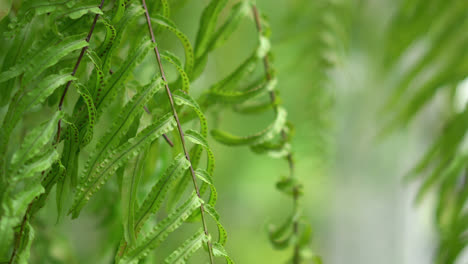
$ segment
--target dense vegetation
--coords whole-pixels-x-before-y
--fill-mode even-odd
[[[374,126],[381,137],[417,123],[418,118],[425,117],[429,147],[404,179],[418,184],[417,203],[429,196],[434,203],[434,227],[437,235],[433,263],[446,264],[460,262],[468,242],[466,235],[468,228],[466,174],[468,157],[465,135],[468,128],[468,111],[463,98],[467,88],[468,57],[466,28],[468,3],[464,0],[406,0],[392,1],[306,0],[282,1],[219,0],[203,1],[171,0],[8,0],[0,2],[0,117],[2,121],[0,133],[0,263],[180,263],[257,262],[321,263],[321,259],[312,248],[322,248],[320,239],[312,244],[312,214],[320,214],[307,199],[325,186],[310,186],[311,179],[328,177],[328,167],[339,154],[333,152],[335,95],[354,84],[340,82],[344,70],[357,60],[366,71],[358,73],[373,90],[382,90],[378,98],[362,93],[359,100],[377,100],[380,108]],[[245,235],[246,231],[230,228],[234,222],[261,226],[262,232]],[[246,241],[243,247],[232,246],[226,238]],[[272,200],[266,208],[256,200],[260,195]],[[239,256],[247,248],[256,255]],[[264,240],[271,245],[266,249],[257,243]],[[237,188],[239,195],[229,194],[230,188]],[[322,200],[320,206],[327,207],[329,202]],[[284,161],[278,166],[274,159]],[[269,21],[269,16],[281,19]],[[240,199],[236,204],[228,199]]]
[[[302,219],[298,203],[301,193],[301,185],[294,174],[294,159],[289,142],[292,128],[277,93],[275,70],[270,61],[270,28],[267,20],[252,2],[244,1],[229,6],[227,1],[212,0],[205,8],[199,20],[198,32],[193,44],[170,18],[172,4],[167,1],[86,1],[23,1],[14,3],[12,12],[2,20],[2,59],[2,105],[6,106],[1,133],[1,178],[0,261],[7,263],[27,263],[37,232],[35,217],[46,204],[56,203],[57,223],[69,215],[74,219],[79,218],[90,202],[95,201],[94,210],[107,210],[106,219],[102,220],[110,231],[106,247],[113,247],[115,263],[130,263],[162,261],[166,263],[184,263],[202,247],[210,264],[220,257],[233,264],[233,258],[224,250],[227,234],[216,208],[218,194],[215,187],[215,154],[207,140],[209,135],[217,141],[228,146],[248,146],[253,152],[287,160],[290,174],[277,183],[277,188],[292,198],[292,209],[281,212],[290,214],[283,223],[270,229],[268,236],[273,246],[279,249],[291,248],[291,263],[299,263],[311,259],[318,262],[319,258],[309,251],[310,226]],[[203,74],[210,53],[225,44],[242,20],[249,18],[257,31],[257,46],[238,67],[198,95],[193,94],[189,86]],[[219,115],[222,108],[231,108],[240,114],[254,115],[267,111],[274,113],[270,126],[246,136],[239,136],[208,124],[206,114]],[[172,33],[184,48],[182,57],[158,44],[164,31]],[[178,236],[177,246],[163,260],[158,252],[170,234],[182,229],[184,234]],[[34,258],[41,263],[53,261],[54,257],[36,250]],[[46,247],[48,239],[39,237]],[[103,261],[87,259],[93,263]]]

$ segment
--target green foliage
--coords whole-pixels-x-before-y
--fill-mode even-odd
[[[216,209],[218,193],[215,187],[215,154],[208,141],[210,128],[206,116],[213,106],[236,109],[240,113],[274,110],[275,118],[270,126],[255,134],[243,138],[214,128],[211,133],[215,140],[228,145],[247,145],[257,153],[265,153],[292,161],[286,110],[275,100],[249,108],[246,103],[276,95],[276,80],[273,70],[267,68],[264,76],[256,76],[255,69],[272,54],[266,20],[257,16],[256,7],[248,1],[239,1],[230,6],[227,1],[212,0],[205,8],[201,16],[194,46],[188,36],[170,19],[170,1],[148,1],[152,8],[147,9],[143,1],[102,1],[100,5],[95,1],[24,1],[1,20],[2,46],[8,47],[8,55],[2,55],[3,62],[0,73],[2,88],[1,106],[6,106],[0,137],[0,170],[0,262],[27,263],[35,244],[33,240],[38,223],[33,219],[50,201],[54,185],[58,222],[64,217],[65,208],[73,218],[95,213],[91,201],[95,202],[100,210],[110,210],[110,218],[114,217],[120,224],[108,227],[111,233],[123,235],[108,243],[113,245],[116,263],[138,263],[145,260],[150,261],[171,233],[188,227],[190,222],[198,222],[203,228],[188,236],[165,258],[164,263],[185,263],[203,247],[213,264],[213,258],[222,258],[228,263],[234,263],[224,248],[227,241],[227,232]],[[258,46],[247,60],[225,78],[214,84],[198,98],[194,98],[189,86],[204,72],[210,53],[221,47],[236,30],[239,24],[251,15],[266,29],[258,31]],[[151,33],[144,33],[145,23],[156,25],[156,40],[162,41],[159,32],[166,30],[178,38],[184,50],[184,62],[172,51],[160,51]],[[300,234],[297,227],[289,239],[297,250],[307,248],[308,244],[292,237],[307,235],[301,226]],[[166,80],[160,58],[175,67],[177,76],[171,76],[172,83]],[[150,80],[145,80],[137,71],[143,66],[161,70]],[[288,180],[293,180],[294,216],[298,215],[296,179],[292,174]],[[159,176],[148,178],[145,173],[155,168],[154,164],[162,164]],[[147,65],[150,49],[155,49],[158,64]],[[165,144],[161,137],[168,140],[171,133],[179,136],[174,143]],[[295,216],[287,221],[288,226],[301,224]],[[111,205],[103,203],[111,197],[121,197]],[[218,233],[215,238],[207,221],[213,223]],[[294,263],[303,263],[307,258],[295,256]],[[228,12],[224,23],[220,22],[223,12]],[[172,159],[163,156],[164,151],[172,153]],[[243,88],[247,78],[255,81]],[[117,190],[107,182],[118,182]],[[33,112],[40,120],[28,118]],[[285,154],[271,154],[279,150]],[[155,223],[154,216],[162,218]],[[153,155],[155,145],[158,155]],[[38,262],[50,262],[48,258]]]
[[[395,13],[389,25],[386,38],[392,40],[386,49],[385,61],[387,70],[394,75],[394,89],[383,109],[397,112],[387,124],[389,128],[407,124],[414,119],[422,110],[426,106],[433,102],[438,94],[444,93],[449,95],[448,105],[450,109],[444,118],[442,131],[428,150],[421,160],[407,176],[408,180],[420,179],[421,183],[416,199],[419,203],[431,191],[435,192],[436,198],[436,224],[439,237],[439,243],[434,262],[439,263],[455,263],[466,246],[466,239],[463,234],[467,229],[465,207],[467,199],[466,190],[466,153],[464,140],[467,129],[468,108],[459,112],[453,111],[456,87],[466,77],[467,67],[466,35],[462,33],[467,24],[468,20],[463,10],[467,8],[467,3],[463,1],[406,1]],[[413,50],[419,50],[418,55],[402,73],[396,70]],[[426,21],[430,20],[432,24],[430,34],[425,34]],[[417,23],[405,23],[413,20]],[[395,35],[399,36],[395,42]]]

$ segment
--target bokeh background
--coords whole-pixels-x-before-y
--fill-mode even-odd
[[[301,204],[313,228],[313,250],[320,255],[326,264],[407,264],[430,263],[437,245],[433,228],[431,196],[418,205],[414,201],[417,183],[406,184],[402,178],[423,154],[442,126],[438,121],[447,111],[442,99],[431,103],[408,126],[400,127],[382,135],[383,121],[393,113],[379,111],[394,87],[385,66],[385,46],[389,44],[385,32],[392,15],[400,1],[386,0],[257,0],[259,8],[270,20],[272,31],[273,62],[278,74],[280,96],[295,130],[293,145],[298,176],[305,186]],[[266,230],[269,224],[279,222],[291,211],[291,201],[275,189],[275,182],[288,173],[287,163],[254,154],[247,148],[229,148],[212,141],[216,156],[215,182],[219,193],[218,209],[230,237],[226,248],[238,263],[285,263],[291,252],[274,250],[268,242]],[[53,247],[39,250],[49,250],[58,263],[85,263],[89,254],[101,254],[103,260],[112,256],[112,249],[100,250],[100,241],[121,235],[105,233],[94,219],[85,216],[76,221],[65,219],[55,226],[41,227],[40,235],[51,237]],[[245,20],[227,43],[210,56],[206,72],[193,86],[194,94],[198,93],[233,69],[246,58],[255,46],[256,34],[254,21],[250,18]],[[208,1],[177,1],[171,17],[183,32],[194,42],[201,12]],[[247,117],[224,111],[221,120],[210,120],[233,132],[246,133],[258,130],[271,120],[271,115]],[[41,212],[40,220],[55,221],[53,204]],[[170,35],[162,35],[161,45],[177,45],[173,48],[180,53],[182,49]],[[325,24],[332,27],[334,34],[328,35],[324,28]],[[9,6],[10,1],[0,0],[0,7]],[[109,197],[109,202],[117,201],[119,197]]]

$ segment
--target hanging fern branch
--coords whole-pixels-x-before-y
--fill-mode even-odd
[[[194,188],[199,199],[201,199],[200,191],[197,184],[196,177],[185,142],[184,132],[183,131],[174,102],[174,100],[167,81],[165,75],[164,70],[162,65],[159,51],[156,45],[155,45],[154,50],[158,65],[161,76],[165,82],[165,87],[166,91],[170,104],[173,114],[173,116],[177,124],[177,128],[179,133],[180,139],[185,157],[190,164],[189,166],[192,177]],[[142,4],[145,11],[145,16],[150,36],[151,36],[151,41],[156,44],[156,42],[151,23],[151,21],[146,4],[145,0],[142,0]],[[204,232],[206,236],[209,236],[208,229],[205,218],[205,212],[204,205],[200,204],[201,221],[202,221]],[[213,251],[211,241],[207,241],[210,263],[214,264]]]
[[[292,223],[292,237],[297,238],[299,237],[299,217],[297,217],[298,211],[298,202],[300,194],[300,190],[301,186],[299,182],[295,179],[294,172],[295,165],[294,164],[293,155],[291,151],[288,151],[286,157],[289,167],[290,172],[289,174],[289,178],[283,181],[281,184],[292,184],[291,188],[292,192],[294,217],[291,218]],[[255,23],[259,36],[260,41],[266,37],[265,32],[263,31],[261,19],[257,8],[255,4],[252,4],[252,12],[254,17]],[[302,259],[300,251],[302,246],[297,239],[294,244],[292,263],[297,264],[301,263]],[[263,62],[265,74],[267,81],[272,81],[271,66],[269,60],[268,53],[263,56]],[[277,96],[275,90],[270,90],[269,94],[272,105],[273,103],[273,108],[276,113],[279,111],[279,105],[274,103],[277,101]],[[280,133],[283,141],[285,142],[289,141],[286,129],[282,129]],[[271,235],[271,234],[275,232],[270,233],[270,237],[273,243],[276,243],[277,236]]]
[[[27,263],[35,233],[32,222],[40,209],[55,210],[58,222],[65,216],[66,208],[73,219],[80,216],[86,206],[102,219],[102,228],[113,234],[123,231],[121,236],[109,238],[110,243],[101,245],[103,250],[115,250],[115,242],[121,241],[114,258],[117,264],[128,264],[142,261],[153,262],[153,253],[174,231],[188,227],[190,222],[201,222],[199,230],[188,236],[164,259],[165,263],[185,264],[193,254],[203,247],[207,250],[210,264],[221,256],[228,264],[234,263],[224,248],[228,236],[216,208],[218,194],[213,181],[215,162],[214,154],[208,143],[209,129],[205,114],[210,106],[228,106],[252,112],[274,109],[275,117],[270,126],[245,138],[218,130],[211,131],[214,139],[232,146],[247,145],[256,153],[266,153],[287,159],[291,176],[277,187],[293,196],[296,205],[299,198],[299,186],[295,180],[293,158],[290,149],[286,110],[279,106],[275,90],[276,80],[268,58],[269,50],[268,30],[263,30],[260,17],[254,6],[260,40],[258,47],[246,61],[225,78],[211,87],[197,101],[190,96],[191,83],[202,74],[211,52],[224,44],[251,10],[250,1],[240,1],[231,7],[228,0],[211,0],[204,9],[194,46],[187,36],[170,18],[170,6],[167,0],[150,2],[129,0],[101,1],[98,7],[93,0],[74,1],[24,0],[15,17],[10,15],[7,36],[15,39],[6,44],[16,56],[6,56],[0,72],[0,83],[6,82],[7,99],[1,98],[2,106],[8,103],[0,134],[1,173],[0,190],[0,263]],[[302,240],[293,238],[306,234],[296,213],[284,225],[270,234],[273,244],[278,247],[285,244],[297,245],[293,264],[301,261]],[[183,48],[184,60],[156,45],[155,33],[163,30],[175,35]],[[150,49],[154,50],[160,74],[143,84],[144,74],[139,68]],[[244,78],[250,78],[260,59],[264,61],[264,74],[245,89],[238,89]],[[248,107],[244,102],[265,95],[271,96],[267,106]],[[38,110],[49,119],[39,125],[26,116],[31,109]],[[169,83],[162,64],[163,60],[176,70],[177,78]],[[180,139],[171,150],[160,148],[161,144],[174,145],[167,135],[170,131]],[[48,263],[54,257],[35,250],[35,258]],[[36,235],[40,237],[39,247],[52,245],[44,239],[44,233],[40,229]],[[199,126],[196,130],[182,128],[183,123],[193,121]],[[71,113],[64,111],[65,100],[75,101]],[[208,226],[209,217],[217,230],[217,241]],[[46,206],[55,186],[55,206]],[[96,48],[90,46],[91,37],[101,42]],[[141,29],[143,13],[149,34]],[[94,17],[90,29],[88,18],[88,12]],[[112,176],[116,181],[114,187],[107,183]],[[120,203],[111,201],[119,193]],[[156,214],[163,219],[156,222],[153,218]],[[228,5],[226,19],[221,15]],[[57,110],[50,115],[51,105]],[[167,214],[160,210],[164,204]],[[76,89],[70,92],[72,82]],[[185,191],[191,186],[190,195]],[[17,127],[23,131],[15,133]],[[90,203],[92,197],[97,203]]]

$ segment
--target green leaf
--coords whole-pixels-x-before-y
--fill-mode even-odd
[[[282,141],[278,143],[276,142],[268,141],[261,144],[251,146],[251,150],[256,153],[259,154],[265,154],[270,156],[274,158],[283,158],[291,154],[291,145],[286,141],[282,140]]]
[[[19,149],[14,153],[11,161],[10,170],[11,173],[14,173],[16,169],[25,164],[29,161],[41,154],[46,146],[52,140],[58,121],[62,116],[62,112],[58,110],[54,115],[48,122],[43,124],[37,128],[28,133],[25,138]]]
[[[129,249],[120,262],[121,264],[128,263],[133,263],[147,255],[149,251],[155,248],[163,242],[171,232],[175,231],[195,210],[199,209],[201,202],[198,197],[194,192],[189,199],[182,205],[173,212],[166,218],[162,221],[157,224],[150,233],[145,236],[139,236],[135,245]]]
[[[209,46],[205,52],[205,54],[219,47],[224,44],[224,43],[230,36],[235,30],[238,26],[240,22],[245,16],[249,14],[251,10],[249,1],[241,1],[233,6],[230,11],[229,17],[227,18],[225,23],[214,33],[210,41]]]
[[[182,67],[181,63],[177,56],[173,54],[168,51],[162,51],[161,53],[161,57],[165,60],[169,62],[176,67],[176,68],[179,73],[180,77],[182,81],[182,89],[184,92],[188,93],[190,88],[190,82],[189,78],[187,74]]]
[[[201,138],[206,138],[208,131],[208,127],[206,118],[203,113],[203,112],[195,100],[188,95],[180,91],[174,91],[173,96],[174,100],[177,105],[184,105],[189,107],[195,112],[199,119],[200,123]],[[173,208],[183,195],[186,188],[190,183],[191,176],[188,175],[187,171],[187,175],[179,180],[169,199],[169,208]],[[201,158],[202,152],[204,147],[200,144],[196,143],[190,152],[191,162],[194,169],[196,169]],[[207,169],[211,174],[214,169],[214,156],[210,150],[206,152],[208,156],[207,163]],[[200,189],[200,193],[205,193],[206,185],[202,185]],[[208,147],[207,142],[204,148]]]
[[[226,0],[212,0],[202,13],[199,27],[196,39],[195,50],[195,55],[198,60],[205,53],[208,48],[211,41],[215,33],[216,27],[218,24],[218,17],[222,10],[226,5],[228,1]]]
[[[39,173],[45,171],[51,167],[59,158],[59,154],[55,149],[51,148],[51,149],[47,151],[42,153],[29,161],[25,164],[20,167],[11,177],[12,181],[26,180],[27,179],[35,176]]]
[[[7,71],[11,67],[12,67],[19,62],[20,55],[24,52],[23,49],[27,44],[26,41],[28,34],[30,31],[30,27],[28,26],[15,35],[15,38],[8,50],[5,50],[5,54],[9,54],[4,59],[2,63],[1,72]],[[3,106],[7,104],[10,98],[10,96],[15,86],[15,79],[11,79],[2,84],[2,95],[0,98],[0,106]]]
[[[22,82],[26,84],[30,82],[34,78],[38,76],[48,68],[54,65],[65,56],[74,51],[82,48],[88,46],[88,42],[83,39],[83,35],[73,35],[75,36],[68,37],[64,39],[56,45],[48,47],[46,50],[40,52],[28,60],[25,60],[23,64],[17,65],[14,66],[7,71],[0,74],[0,82],[6,81],[23,73],[25,73]]]
[[[111,59],[118,47],[122,39],[123,33],[128,26],[132,24],[135,20],[143,15],[144,11],[141,6],[133,5],[126,10],[123,16],[115,27],[111,26],[111,22],[101,19],[106,26],[107,33],[106,34],[106,38],[98,53],[102,59],[103,66],[103,72],[105,73],[109,72],[111,65]]]
[[[94,127],[96,120],[96,110],[94,102],[92,96],[88,90],[84,86],[79,83],[76,82],[75,84],[78,88],[78,92],[81,96],[87,107],[88,118],[87,129],[84,137],[80,145],[85,146],[92,140]]]
[[[214,129],[211,133],[214,139],[224,144],[229,145],[237,146],[242,145],[253,145],[260,144],[267,141],[271,139],[276,135],[282,130],[286,123],[286,118],[287,112],[282,108],[278,108],[278,111],[274,123],[265,129],[255,134],[243,137],[234,135],[220,130]]]
[[[207,154],[207,160],[206,171],[209,178],[214,172],[215,163],[214,154],[212,150],[211,150],[205,137],[204,138],[201,134],[194,130],[187,130],[185,133],[187,139],[193,143],[198,145],[204,148]],[[209,185],[211,192],[209,202],[213,207],[216,203],[217,197],[217,193],[213,184]],[[206,183],[203,183],[200,188],[200,193],[202,196],[205,192],[207,187]]]
[[[93,64],[96,75],[96,83],[92,90],[93,97],[94,99],[98,90],[104,88],[106,83],[106,80],[104,79],[105,75],[102,69],[102,63],[100,58],[92,49],[88,48],[86,51],[87,56]]]
[[[218,241],[217,243],[224,246],[227,240],[227,233],[225,229],[222,225],[219,220],[219,213],[215,210],[214,206],[213,208],[210,204],[204,204],[204,208],[205,212],[209,214],[215,221],[217,225],[218,229],[218,235],[219,233]]]
[[[151,21],[160,25],[174,33],[179,39],[181,42],[184,48],[185,56],[185,64],[184,69],[188,76],[190,77],[192,74],[194,62],[194,54],[192,46],[188,38],[185,34],[181,32],[173,22],[168,19],[164,17],[159,15],[155,15],[155,16],[151,18]]]
[[[294,196],[296,192],[300,195],[302,194],[302,186],[296,178],[288,177],[282,179],[276,183],[276,188],[280,191],[288,195],[293,196]]]
[[[95,100],[98,117],[102,113],[103,109],[112,102],[119,91],[124,87],[123,85],[126,80],[135,67],[142,61],[149,50],[155,46],[150,40],[146,40],[140,45],[132,52],[130,54],[119,69],[111,76],[102,91],[98,89]],[[106,72],[105,68],[103,72]]]
[[[204,189],[202,187],[205,186],[205,184],[209,186],[211,191],[210,196],[208,203],[210,206],[214,207],[216,203],[217,199],[217,192],[215,187],[213,183],[213,181],[211,177],[205,170],[197,169],[195,172],[198,179],[202,180],[203,184],[202,186],[200,189],[201,189],[200,193],[203,194],[202,190]]]
[[[230,74],[220,81],[213,85],[208,89],[211,91],[220,91],[229,90],[233,88],[233,87],[237,87],[241,79],[243,79],[246,75],[251,74],[254,70],[258,62],[258,58],[254,55],[251,55],[240,65]]]
[[[125,0],[118,0],[118,2],[116,1],[114,5],[114,9],[116,7],[114,15],[112,19],[112,23],[116,23],[123,17],[125,10],[126,5],[125,4]]]
[[[69,12],[67,12],[67,16],[72,19],[77,19],[83,16],[84,15],[89,13],[103,15],[103,14],[102,10],[98,7],[94,6],[87,6],[85,7],[81,7],[77,9],[72,10]]]
[[[24,113],[33,107],[42,103],[48,97],[60,86],[71,80],[76,80],[73,76],[68,74],[64,75],[50,75],[45,78],[35,87],[31,87],[31,89],[23,90],[18,91],[15,96],[14,102],[10,103],[7,113],[3,121],[1,135],[2,145],[8,143],[11,131],[14,129]],[[5,149],[3,146],[1,150]]]
[[[197,37],[196,49],[195,53],[196,57],[195,74],[194,78],[198,77],[205,67],[209,52],[210,52],[224,44],[225,42],[238,26],[243,17],[249,13],[250,9],[250,4],[246,1],[242,1],[233,6],[228,17],[222,26],[214,33],[218,14],[227,3],[226,1],[212,1],[203,13],[199,31]],[[210,28],[201,28],[205,26],[210,24]]]
[[[19,246],[16,258],[16,262],[19,264],[25,264],[29,263],[30,251],[32,243],[34,239],[35,235],[35,234],[34,230],[28,220],[25,225],[22,236],[20,237],[22,238]]]
[[[208,92],[208,96],[213,100],[212,102],[216,101],[227,104],[237,104],[242,103],[257,96],[265,91],[272,91],[276,83],[275,79],[267,81],[263,78],[250,85],[246,88],[240,91],[237,90],[233,91],[213,90]]]
[[[269,239],[271,244],[277,249],[282,249],[287,248],[290,244],[294,235],[292,228],[293,230],[293,225],[296,220],[298,216],[297,214],[293,214],[285,220],[283,224],[277,227],[276,227],[272,225],[269,227],[268,234]]]
[[[143,203],[136,213],[135,230],[139,232],[148,218],[153,214],[157,212],[165,198],[168,191],[176,180],[182,176],[185,171],[189,168],[190,164],[183,154],[179,154],[170,165],[162,176],[158,180],[149,193],[145,199]]]
[[[144,158],[143,152],[136,157],[132,170],[128,173],[123,173],[122,186],[121,196],[122,204],[122,211],[123,215],[122,220],[124,227],[124,237],[126,242],[130,245],[134,244],[136,239],[134,224],[135,217],[136,199],[137,192],[142,170]]]
[[[112,53],[115,50],[114,45],[119,45],[115,41],[117,36],[117,32],[113,24],[105,17],[101,17],[100,22],[105,25],[106,31],[106,35],[104,40],[99,48],[97,52],[98,58],[102,58],[102,62],[99,67],[102,67],[102,71],[110,69],[110,65]],[[127,24],[120,26],[122,32]],[[126,14],[131,14],[130,11]],[[130,20],[124,20],[128,22]],[[120,38],[116,40],[120,41]]]
[[[172,130],[176,124],[171,114],[168,114],[142,131],[133,138],[129,139],[126,143],[114,150],[110,150],[100,161],[98,166],[94,170],[90,170],[89,177],[82,182],[78,188],[70,213],[72,213],[72,217],[76,218],[81,210],[93,194],[98,191],[111,175],[121,166],[130,159],[135,156],[145,148],[149,146],[155,139]]]
[[[199,229],[193,236],[188,239],[178,248],[167,257],[164,262],[168,264],[184,264],[197,250],[201,248],[203,244],[207,241],[206,235],[202,229]]]
[[[225,259],[227,264],[234,264],[234,262],[229,256],[223,246],[224,245],[222,245],[218,243],[212,243],[213,255],[216,257],[224,257]]]
[[[111,126],[103,136],[99,140],[95,148],[89,157],[82,174],[80,186],[84,184],[88,179],[94,170],[99,166],[99,162],[103,160],[103,156],[110,150],[116,147],[135,119],[139,119],[143,112],[143,108],[156,92],[161,89],[164,83],[161,78],[152,81],[144,87],[124,106]]]

